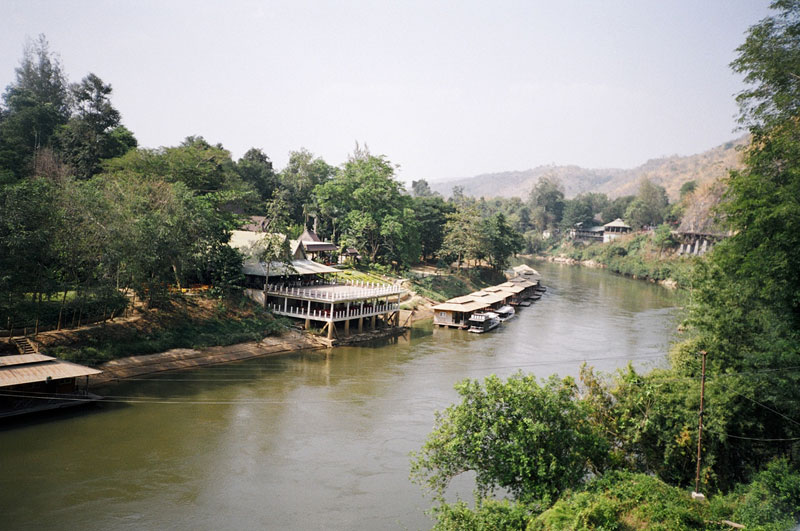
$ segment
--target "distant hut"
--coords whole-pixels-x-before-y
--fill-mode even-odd
[[[622,219],[618,218],[613,221],[604,225],[603,226],[603,242],[607,243],[623,235],[631,232],[631,227],[625,223]]]

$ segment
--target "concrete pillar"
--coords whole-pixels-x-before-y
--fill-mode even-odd
[[[363,332],[363,323],[364,319],[363,316],[360,316],[358,322],[358,332],[361,333]]]
[[[376,317],[374,314],[371,318],[371,328],[374,330],[376,327]]]
[[[327,337],[329,340],[333,338],[333,330],[335,325],[332,319],[328,323],[328,330]]]
[[[350,322],[349,317],[346,321],[345,319],[344,328],[344,333],[347,337],[349,334],[349,328]]]
[[[708,241],[705,239],[703,239],[703,241],[701,249],[700,254],[704,254],[707,252],[708,246]]]
[[[699,253],[699,249],[700,243],[698,238],[695,242],[693,253],[693,254],[698,255]]]
[[[310,328],[310,319],[307,318],[305,321],[305,330],[309,330]]]

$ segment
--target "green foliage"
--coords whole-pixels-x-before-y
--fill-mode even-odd
[[[123,329],[111,334],[100,333],[92,335],[75,345],[56,347],[48,350],[49,353],[70,361],[92,365],[98,365],[104,362],[128,356],[156,353],[176,348],[202,348],[220,345],[228,345],[251,341],[257,341],[272,335],[278,335],[287,327],[284,320],[275,319],[267,313],[256,309],[250,316],[229,315],[225,312],[211,318],[197,318],[177,314],[175,319],[170,319],[165,326],[156,327],[143,332],[133,328]]]
[[[667,531],[694,530],[707,529],[706,508],[691,499],[687,492],[670,486],[651,476],[626,472],[611,472],[589,484],[584,491],[565,496],[531,522],[527,529],[538,531],[551,530],[572,530],[576,531],[644,529]]]
[[[462,501],[452,504],[444,503],[435,509],[434,514],[438,523],[432,528],[436,531],[459,531],[468,529],[482,531],[518,530],[526,528],[531,518],[531,507],[521,503],[504,500],[483,499],[475,510],[471,509]]]
[[[554,228],[561,222],[564,211],[564,192],[560,182],[556,179],[548,177],[542,177],[536,184],[531,191],[529,199],[531,223],[540,232],[547,229]]]
[[[463,401],[437,414],[435,427],[420,452],[413,455],[412,476],[417,482],[426,486],[441,500],[452,478],[470,470],[476,473],[477,496],[482,498],[497,488],[504,488],[517,500],[548,505],[564,490],[579,485],[589,471],[602,469],[608,448],[607,443],[595,427],[586,422],[587,405],[578,398],[576,385],[571,379],[560,380],[552,378],[539,386],[534,376],[519,373],[503,381],[495,376],[488,376],[484,381],[466,380],[455,386]]]
[[[384,264],[395,264],[400,268],[417,261],[420,255],[419,228],[410,196],[404,194],[402,184],[394,178],[394,167],[383,157],[372,156],[368,151],[357,150],[334,178],[315,188],[314,195],[321,211],[333,218],[343,234],[345,243],[364,251],[369,262],[378,262]]]
[[[94,74],[89,74],[79,83],[71,87],[72,99],[75,106],[75,114],[64,126],[60,127],[56,135],[58,148],[66,162],[71,166],[77,177],[86,179],[99,172],[101,160],[117,157],[136,147],[137,143],[131,132],[120,125],[121,115],[110,103],[111,87]]]
[[[433,258],[443,245],[447,216],[455,211],[454,207],[437,195],[415,195],[412,206],[419,229],[419,239],[421,247],[422,259]]]
[[[663,222],[668,211],[668,197],[664,188],[651,182],[646,178],[641,181],[637,195],[629,205],[625,213],[624,218],[635,230],[644,226],[653,226],[661,224]]]

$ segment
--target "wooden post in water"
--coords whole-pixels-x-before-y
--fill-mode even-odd
[[[699,493],[700,466],[701,462],[701,446],[703,422],[704,404],[704,390],[706,366],[706,351],[701,351],[700,353],[702,357],[701,382],[700,398],[699,421],[697,457],[696,470],[695,493]]]

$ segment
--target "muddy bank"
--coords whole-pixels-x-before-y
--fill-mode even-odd
[[[278,337],[268,337],[260,341],[243,343],[234,345],[210,347],[201,350],[191,349],[174,349],[161,353],[123,358],[107,362],[97,367],[104,372],[89,379],[91,387],[115,380],[172,370],[183,369],[243,360],[251,358],[280,354],[307,349],[320,349],[326,347],[310,335],[295,330],[291,330]]]

